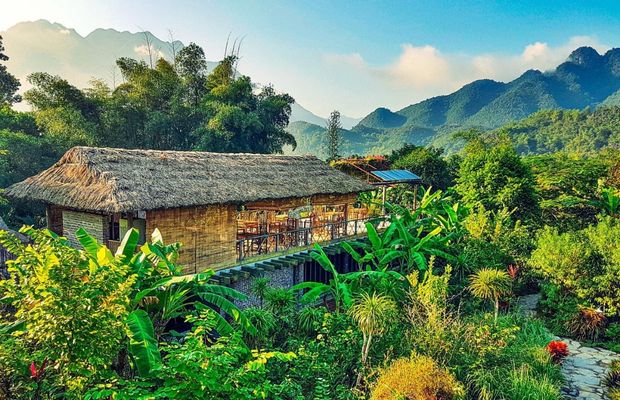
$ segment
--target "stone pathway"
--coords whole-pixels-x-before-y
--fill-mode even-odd
[[[566,380],[565,386],[562,390],[568,399],[588,400],[598,400],[609,399],[604,393],[605,389],[602,381],[606,374],[611,363],[614,359],[618,358],[618,354],[608,350],[583,346],[578,342],[574,340],[563,338],[556,338],[568,344],[569,355],[564,361],[562,367],[562,371]]]
[[[566,381],[565,386],[562,391],[567,399],[586,400],[609,400],[605,393],[606,389],[602,383],[602,381],[607,373],[610,365],[613,360],[619,358],[618,354],[608,350],[584,346],[577,341],[566,338],[555,337],[555,340],[560,340],[564,342],[568,345],[569,355],[564,361],[562,365],[562,371]],[[540,299],[540,294],[534,294],[520,297],[517,303],[523,313],[529,316],[535,316],[538,302]]]

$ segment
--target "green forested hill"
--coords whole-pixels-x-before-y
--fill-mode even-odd
[[[523,120],[505,125],[493,132],[506,134],[512,138],[516,145],[519,152],[525,154],[537,154],[550,153],[563,150],[571,152],[585,153],[597,151],[605,147],[620,148],[620,107],[602,107],[592,112],[588,110],[581,111],[575,110],[552,110],[540,111]]]
[[[361,153],[386,152],[398,147],[404,142],[422,145],[431,143],[450,146],[450,133],[458,130],[474,128],[485,130],[495,129],[509,123],[523,119],[540,110],[553,109],[581,109],[603,105],[620,105],[620,49],[611,49],[602,56],[590,47],[582,47],[575,50],[566,61],[552,71],[546,72],[530,70],[511,82],[503,83],[486,79],[473,82],[448,95],[431,98],[394,112],[385,108],[378,108],[365,117],[351,130]]]

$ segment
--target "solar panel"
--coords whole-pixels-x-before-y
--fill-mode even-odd
[[[415,174],[407,170],[387,170],[383,171],[372,171],[371,174],[377,177],[382,181],[387,182],[421,182],[421,178]]]

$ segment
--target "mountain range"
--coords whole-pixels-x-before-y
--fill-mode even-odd
[[[172,59],[175,53],[184,47],[183,42],[176,40],[161,40],[149,32],[140,32],[118,31],[114,29],[97,29],[82,37],[78,32],[59,23],[53,23],[46,20],[37,21],[21,22],[0,33],[8,55],[7,69],[22,82],[22,90],[28,89],[27,76],[34,72],[45,72],[65,78],[72,84],[80,88],[89,86],[89,82],[94,79],[102,79],[112,86],[116,86],[122,79],[115,64],[116,58],[129,57],[149,62],[149,43],[152,60],[159,58]],[[314,114],[296,102],[292,108],[291,121],[306,121],[322,127],[325,123],[325,119]],[[351,128],[361,120],[342,116],[342,123],[345,128]],[[209,60],[207,69],[212,70],[219,62]],[[26,104],[20,104],[19,108],[25,108]]]
[[[451,132],[472,128],[489,130],[526,117],[537,111],[545,109],[576,109],[593,108],[603,105],[620,105],[620,48],[611,49],[602,55],[591,47],[580,47],[572,52],[566,61],[551,71],[528,70],[514,80],[506,83],[485,79],[475,81],[450,94],[431,98],[396,111],[385,108],[378,108],[366,116],[352,129],[343,133],[344,140],[343,153],[384,153],[399,147],[404,143],[423,145],[449,146]],[[322,134],[320,127],[298,122],[288,127],[300,144],[300,151],[317,152],[310,146],[320,143],[319,139],[306,136]]]
[[[620,49],[612,49],[601,55],[591,47],[580,47],[572,52],[566,61],[550,71],[528,70],[511,82],[499,82],[487,79],[475,80],[451,94],[430,98],[395,111],[380,107],[360,119],[341,116],[343,141],[341,151],[342,155],[357,154],[386,153],[407,143],[448,147],[452,145],[451,134],[458,130],[473,128],[489,130],[526,117],[539,110],[548,109],[576,109],[593,108],[603,105],[620,105]],[[25,90],[29,87],[26,78],[32,72],[42,71],[61,76],[77,87],[86,87],[93,78],[103,79],[113,86],[122,80],[114,63],[118,57],[130,57],[149,61],[149,49],[153,58],[163,57],[169,59],[184,46],[182,42],[161,40],[149,32],[132,32],[109,29],[97,29],[85,36],[60,24],[42,20],[31,22],[22,22],[0,33],[10,59],[7,64],[8,70],[20,79]],[[294,153],[311,153],[322,156],[325,133],[325,118],[316,115],[296,102],[293,107],[288,129],[296,138],[299,145]],[[207,68],[212,69],[217,65],[217,61],[210,61]]]

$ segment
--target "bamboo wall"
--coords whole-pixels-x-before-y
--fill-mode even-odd
[[[236,259],[236,242],[237,226],[236,217],[237,213],[236,206],[229,205],[195,208],[184,208],[147,211],[147,224],[146,228],[149,235],[156,227],[160,231],[165,243],[181,242],[182,246],[178,263],[184,267],[184,273],[197,273],[206,269],[234,263]]]
[[[155,228],[159,229],[166,244],[178,242],[182,244],[179,263],[187,274],[196,273],[209,269],[217,269],[235,264],[237,260],[237,205],[215,205],[202,207],[154,210],[146,212],[146,233],[148,237]],[[97,229],[88,229],[101,242],[107,242],[107,216],[96,214],[77,212],[50,205],[47,209],[48,227],[59,234],[68,235],[71,242],[75,242],[74,231],[79,227],[92,225],[92,218],[96,219]],[[352,205],[358,196],[351,194],[349,195],[322,195],[309,198],[295,198],[254,202],[244,205],[249,209],[270,209],[289,210],[308,205]]]

